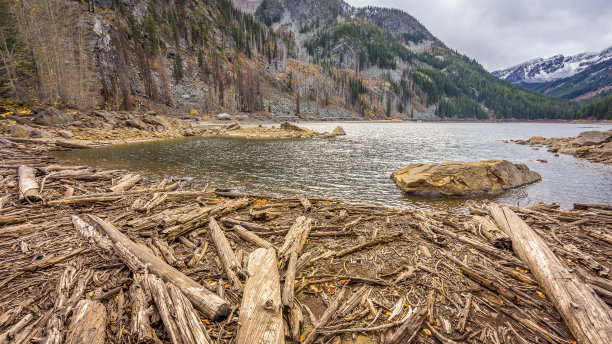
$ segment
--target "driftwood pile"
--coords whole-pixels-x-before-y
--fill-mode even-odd
[[[525,208],[471,203],[468,212],[442,212],[348,205],[324,199],[282,198],[237,194],[227,190],[183,191],[180,184],[170,180],[154,181],[122,171],[100,171],[86,167],[55,165],[42,146],[5,144],[0,149],[0,281],[0,343],[282,343],[373,343],[612,343],[612,283],[609,276],[612,265],[612,207],[599,205],[578,204],[572,212],[541,204]]]

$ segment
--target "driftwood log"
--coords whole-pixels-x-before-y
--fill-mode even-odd
[[[149,271],[167,282],[177,286],[194,305],[198,309],[213,320],[218,321],[222,320],[227,317],[231,309],[228,302],[220,298],[215,294],[163,261],[146,248],[132,241],[111,224],[95,216],[89,215],[90,219],[95,223],[98,228],[107,234],[109,238],[113,241],[115,249],[130,268],[134,268],[134,264],[130,259],[137,259],[140,264],[146,266]],[[132,256],[126,258],[125,251]],[[123,252],[119,251],[123,248]]]
[[[42,200],[39,194],[39,185],[36,179],[36,170],[32,167],[23,165],[18,168],[19,190],[19,199],[23,202],[38,202]]]
[[[105,306],[101,302],[90,300],[81,300],[76,306],[73,312],[72,321],[68,329],[65,341],[66,344],[80,344],[84,343],[91,344],[104,344],[106,339],[107,314]]]
[[[284,336],[280,288],[280,278],[277,266],[275,250],[259,248],[249,255],[248,271],[252,272],[246,283],[240,310],[239,321],[241,325],[237,332],[235,344],[262,343],[278,344],[285,343]]]
[[[242,291],[242,284],[237,276],[240,269],[240,265],[235,254],[231,248],[228,240],[225,236],[221,228],[214,218],[211,218],[209,224],[209,235],[215,246],[218,255],[228,279],[229,279],[233,286],[234,290],[238,291]]]
[[[532,229],[509,208],[492,205],[490,211],[498,225],[511,237],[514,250],[532,272],[537,282],[544,290],[561,315],[570,330],[579,344],[597,344],[612,343],[612,311],[600,298],[596,296],[593,290],[571,273],[546,244]]]

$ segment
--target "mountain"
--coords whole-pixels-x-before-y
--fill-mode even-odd
[[[206,116],[223,112],[254,118],[278,120],[317,119],[321,120],[398,118],[403,119],[466,118],[573,118],[578,110],[577,104],[561,99],[546,96],[495,78],[474,60],[449,48],[432,34],[415,18],[400,10],[376,7],[355,8],[340,0],[128,0],[100,1],[94,12],[89,12],[85,3],[66,0],[44,0],[46,5],[40,8],[35,0],[23,0],[21,8],[1,0],[0,31],[7,46],[1,48],[4,68],[0,70],[0,97],[14,99],[23,103],[49,103],[85,109],[106,108],[118,110],[153,109],[177,114]]]
[[[612,46],[598,53],[584,53],[573,56],[558,55],[545,59],[536,59],[505,70],[497,71],[491,73],[496,77],[548,95],[569,99],[579,100],[593,97],[600,94],[612,92]]]

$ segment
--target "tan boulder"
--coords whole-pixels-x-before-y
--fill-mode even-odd
[[[586,131],[581,133],[573,140],[572,144],[576,146],[590,146],[597,145],[612,141],[612,131]]]
[[[342,136],[346,135],[346,133],[342,127],[340,126],[338,126],[332,131],[331,135],[336,136]]]
[[[464,196],[491,193],[498,193],[508,189],[539,181],[541,177],[538,173],[531,171],[525,164],[514,164],[505,160],[487,160],[489,161],[471,162],[451,161],[438,164],[429,164],[417,163],[409,165],[394,172],[391,176],[400,189],[408,193],[413,194],[436,196]]]

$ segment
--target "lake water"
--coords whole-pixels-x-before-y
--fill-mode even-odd
[[[557,137],[574,136],[585,130],[609,130],[611,125],[545,123],[303,123],[299,125],[320,131],[329,131],[341,124],[347,132],[346,136],[329,139],[264,141],[220,138],[197,138],[117,145],[91,150],[60,152],[56,157],[73,163],[108,168],[119,168],[139,172],[154,178],[169,176],[187,178],[196,186],[226,187],[252,193],[266,193],[282,196],[304,195],[339,199],[346,202],[392,206],[443,209],[461,206],[466,199],[450,198],[439,199],[405,196],[389,177],[392,172],[412,162],[436,163],[451,160],[472,161],[494,159],[504,159],[517,163],[524,163],[542,175],[541,182],[519,188],[493,198],[501,202],[522,206],[538,202],[556,202],[569,209],[574,202],[601,203],[612,203],[612,167],[562,154],[556,158],[543,147],[536,150],[531,147],[500,141],[512,139],[526,139],[532,136]],[[549,163],[535,162],[545,158]]]

